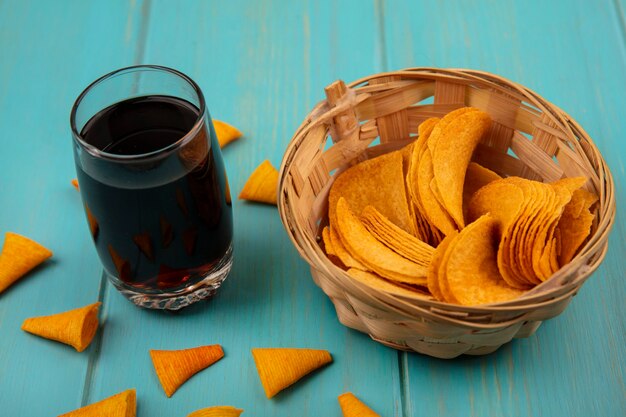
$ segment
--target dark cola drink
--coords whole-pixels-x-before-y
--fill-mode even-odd
[[[136,303],[145,307],[178,309],[196,300],[185,295],[214,271],[227,274],[231,264],[232,216],[230,194],[223,164],[216,139],[208,115],[203,122],[199,108],[184,99],[169,96],[151,95],[123,100],[98,112],[85,123],[80,133],[84,149],[79,149],[76,159],[79,184],[89,228],[105,270],[118,288]],[[175,304],[167,304],[173,298]]]

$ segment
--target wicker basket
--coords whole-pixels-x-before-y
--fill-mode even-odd
[[[297,131],[285,153],[280,172],[278,206],[283,224],[300,254],[310,265],[314,281],[331,298],[341,322],[348,327],[367,333],[375,340],[392,347],[450,359],[462,354],[482,355],[490,353],[513,338],[529,337],[543,321],[561,313],[586,279],[594,272],[606,254],[609,231],[614,221],[615,207],[612,177],[601,155],[585,131],[563,111],[527,88],[497,76],[479,71],[453,69],[414,68],[400,71],[373,75],[346,86],[339,80],[326,88],[326,99],[314,108]],[[549,279],[520,298],[508,302],[470,307],[449,304],[419,297],[409,298],[374,290],[356,281],[329,260],[319,245],[321,230],[327,223],[328,193],[331,185],[339,173],[358,162],[402,147],[415,138],[419,123],[430,117],[440,117],[461,106],[472,106],[490,113],[493,125],[473,155],[475,161],[505,176],[519,176],[542,181],[553,181],[564,177],[587,176],[587,188],[599,196],[591,236],[574,259]]]

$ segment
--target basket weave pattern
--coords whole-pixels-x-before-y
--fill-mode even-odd
[[[543,321],[561,313],[584,282],[597,268],[607,252],[608,234],[615,217],[614,191],[611,175],[601,155],[585,131],[563,111],[527,88],[497,76],[479,71],[424,68],[414,68],[395,72],[378,74],[357,81],[347,86],[339,80],[326,88],[326,99],[316,106],[296,132],[285,154],[280,172],[278,206],[283,224],[301,256],[310,264],[313,279],[334,303],[339,319],[346,326],[367,333],[375,340],[394,348],[418,352],[441,358],[451,358],[463,354],[488,354],[512,339],[532,335]],[[328,192],[336,176],[356,163],[402,147],[416,138],[419,123],[431,117],[440,117],[462,106],[473,106],[488,113],[494,122],[474,154],[473,160],[505,176],[517,176],[547,182],[566,177],[584,176],[590,178],[585,187],[599,197],[590,237],[574,259],[550,278],[520,298],[506,302],[474,307],[459,306],[422,298],[407,298],[376,291],[354,280],[328,259],[319,244],[321,229],[327,224]]]

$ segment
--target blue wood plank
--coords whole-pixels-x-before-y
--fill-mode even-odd
[[[235,262],[233,270],[216,299],[175,315],[138,310],[109,287],[105,300],[107,321],[103,335],[101,352],[94,366],[89,401],[99,399],[116,387],[126,385],[138,388],[140,415],[185,415],[197,408],[222,404],[238,406],[255,416],[295,415],[304,416],[339,415],[337,396],[348,390],[354,391],[385,416],[401,415],[397,352],[374,343],[366,336],[346,329],[338,323],[332,304],[312,282],[307,265],[301,260],[285,234],[275,208],[238,201],[234,203],[235,227]],[[183,4],[155,1],[151,6],[144,61],[178,68],[197,80],[203,89],[213,117],[233,123],[244,132],[244,138],[223,150],[233,196],[238,193],[250,173],[265,158],[278,167],[289,139],[312,105],[323,97],[323,87],[338,77],[349,79],[382,70],[375,50],[360,50],[354,47],[359,43],[376,45],[374,5],[343,1],[337,5],[321,2],[306,4],[298,2],[187,2]],[[254,347],[282,347],[326,348],[334,355],[334,363],[276,398],[266,400],[249,350]],[[148,349],[175,349],[214,343],[223,344],[225,358],[193,378],[169,399],[165,397],[156,377],[148,353]]]
[[[491,71],[526,85],[566,110],[588,130],[612,169],[616,185],[618,216],[610,242],[609,253],[601,268],[585,285],[568,309],[559,317],[544,323],[535,336],[505,346],[495,354],[484,358],[463,358],[449,362],[431,359],[418,355],[405,355],[404,360],[406,415],[506,416],[585,416],[594,415],[621,416],[626,414],[625,362],[624,355],[626,313],[622,307],[626,294],[623,260],[625,231],[623,214],[626,146],[622,138],[626,125],[621,114],[626,107],[624,74],[626,70],[623,26],[613,2],[538,2],[503,1],[486,4],[474,2],[390,2],[384,4],[384,19],[387,65],[389,69],[417,66],[460,67]]]
[[[0,235],[12,231],[31,237],[55,251],[53,259],[0,296],[0,416],[45,416],[56,415],[80,406],[90,357],[94,352],[93,346],[80,354],[70,347],[35,337],[20,330],[21,323],[26,317],[56,313],[97,301],[102,270],[90,240],[78,192],[69,183],[75,175],[69,126],[69,112],[75,98],[88,83],[109,70],[133,63],[136,52],[135,46],[140,19],[141,2],[128,3],[121,1],[95,4],[81,1],[49,2],[4,1],[0,3],[0,122],[2,131],[0,135]]]

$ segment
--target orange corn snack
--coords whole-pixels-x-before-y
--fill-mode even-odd
[[[248,179],[239,195],[239,199],[247,200],[276,205],[277,201],[278,172],[267,159],[258,166]]]
[[[99,324],[98,317],[98,310],[101,303],[97,302],[90,305],[65,312],[47,316],[28,318],[22,324],[22,330],[41,337],[67,344],[73,347],[80,353],[87,348],[95,335]]]
[[[306,375],[328,363],[332,362],[332,358],[329,352],[325,350],[302,349],[292,348],[258,348],[252,349],[252,353],[262,385],[263,385],[267,398],[271,398],[284,389],[293,384]]]
[[[79,184],[77,179],[75,178],[71,180],[71,184],[77,189],[75,190],[79,190]]]
[[[5,236],[5,240],[0,257],[0,293],[41,263],[52,256],[52,252],[36,242],[23,236],[9,232],[8,231]]]
[[[355,396],[349,392],[341,395],[338,398],[339,403],[344,417],[381,417],[368,407]]]
[[[167,396],[171,397],[181,385],[187,381],[190,377],[221,359],[224,355],[221,345],[211,345],[187,349],[179,350],[150,350],[150,353],[156,373]]]
[[[239,417],[243,412],[244,410],[229,406],[215,406],[212,407],[201,409],[193,412],[186,417]]]
[[[70,412],[63,414],[57,417],[136,417],[136,392],[134,389],[130,389],[117,394],[100,401]]]
[[[220,147],[223,148],[230,143],[236,140],[242,136],[242,132],[233,126],[225,122],[213,119],[213,123],[216,134]]]

